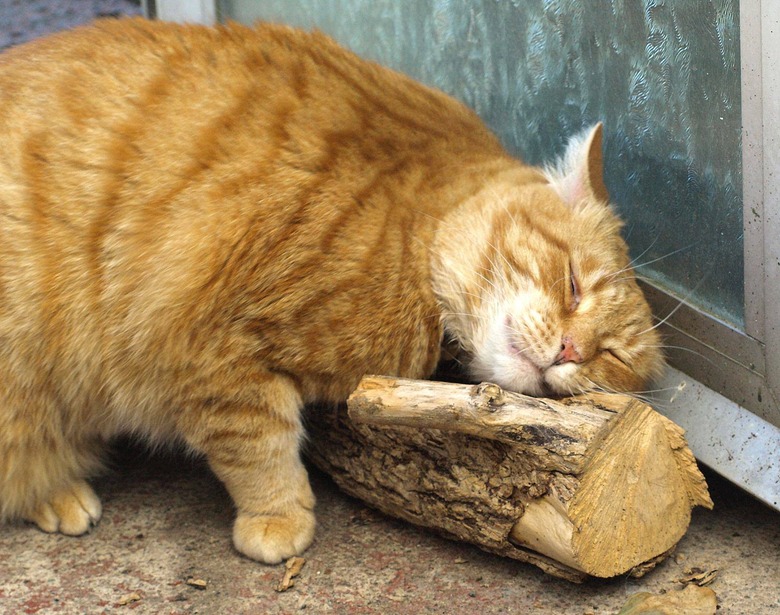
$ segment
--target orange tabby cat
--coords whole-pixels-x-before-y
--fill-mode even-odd
[[[445,334],[464,347],[473,376],[527,393],[568,393],[591,389],[640,389],[662,364],[648,306],[637,286],[602,179],[600,126],[574,141],[557,168],[533,169],[510,157],[473,113],[446,95],[348,53],[325,36],[274,26],[205,28],[137,20],[105,21],[9,50],[0,57],[0,516],[32,520],[45,531],[80,535],[99,519],[102,505],[84,479],[99,468],[105,441],[119,433],[133,433],[155,442],[177,441],[204,455],[238,506],[233,539],[238,550],[263,562],[277,562],[308,547],[314,534],[314,498],[299,456],[302,404],[344,399],[365,373],[426,377],[434,371]]]

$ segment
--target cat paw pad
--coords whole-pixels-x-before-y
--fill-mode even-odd
[[[256,515],[239,513],[234,526],[233,541],[237,550],[251,558],[269,564],[275,564],[295,555],[301,554],[313,541],[315,526],[315,517],[312,511],[304,508],[300,508],[289,515]]]
[[[101,518],[102,510],[100,501],[90,486],[84,481],[78,481],[58,491],[46,502],[39,505],[31,514],[27,515],[27,520],[36,524],[41,530],[51,533],[57,532],[68,535],[77,536],[86,533]]]

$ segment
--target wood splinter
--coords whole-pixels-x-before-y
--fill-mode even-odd
[[[712,507],[706,484],[685,441],[682,429],[644,403],[625,395],[594,393],[558,400],[530,397],[505,391],[493,384],[468,385],[366,376],[348,400],[348,409],[317,407],[307,417],[313,437],[307,454],[346,491],[385,513],[477,545],[489,551],[537,565],[550,574],[578,582],[587,576],[610,577],[630,572],[639,577],[672,551],[687,529],[693,506]]]

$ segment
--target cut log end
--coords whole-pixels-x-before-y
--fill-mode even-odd
[[[594,576],[608,577],[623,573],[668,551],[682,538],[690,522],[691,509],[695,506],[713,507],[704,480],[686,446],[680,446],[678,427],[643,403],[631,401],[610,422],[608,432],[603,440],[595,442],[586,455],[588,461],[579,476],[579,486],[573,495],[560,494],[553,483],[548,494],[529,503],[511,533],[513,540]]]
[[[345,490],[386,513],[478,545],[487,550],[535,564],[547,572],[574,581],[590,576],[609,577],[635,570],[642,571],[673,549],[688,527],[693,506],[712,507],[705,482],[687,446],[681,429],[646,405],[625,395],[592,394],[561,400],[533,398],[509,392],[489,383],[475,386],[373,377],[364,379],[349,400],[349,416],[342,407],[312,409],[310,457]]]

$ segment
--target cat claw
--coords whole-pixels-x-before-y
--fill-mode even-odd
[[[84,481],[78,481],[55,493],[48,501],[41,504],[30,514],[26,515],[26,520],[34,523],[43,531],[49,533],[60,533],[73,536],[79,536],[89,531],[91,527],[98,522],[102,514],[101,502],[90,486]]]
[[[315,529],[315,517],[313,512],[304,508],[300,508],[288,515],[254,515],[240,512],[234,524],[233,541],[237,550],[249,557],[267,564],[276,564],[301,553],[312,543]]]

